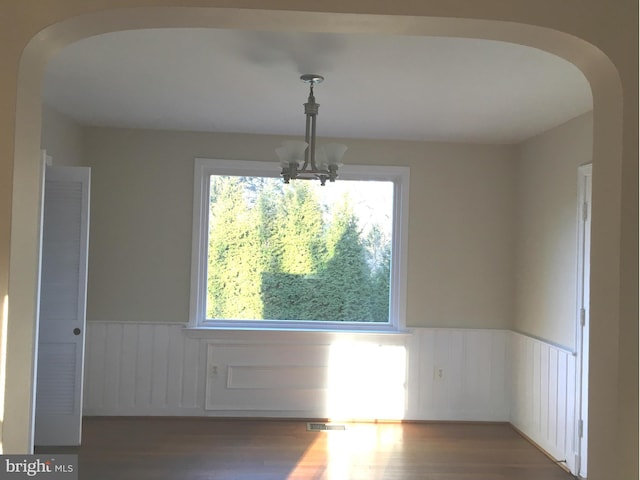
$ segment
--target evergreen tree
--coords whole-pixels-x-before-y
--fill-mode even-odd
[[[283,196],[278,197],[278,204],[271,206],[269,211],[277,223],[270,231],[273,246],[270,253],[269,268],[262,276],[262,291],[265,313],[269,318],[304,320],[317,318],[317,310],[314,299],[315,276],[322,264],[325,249],[323,237],[324,230],[321,206],[311,187],[305,182],[295,182],[288,186]]]
[[[256,210],[248,208],[241,177],[228,177],[216,176],[211,179],[212,204],[210,205],[207,313],[207,318],[254,319],[262,319],[262,304],[260,296],[260,265],[255,261],[260,255],[259,233]]]
[[[283,249],[282,267],[284,272],[291,274],[311,275],[316,273],[323,259],[325,248],[323,238],[323,222],[322,211],[318,200],[314,192],[310,187],[309,183],[298,181],[288,186],[284,199],[284,206],[285,219],[283,223],[284,231],[282,235]]]
[[[280,184],[273,179],[268,179],[259,193],[257,198],[259,239],[261,247],[261,254],[259,260],[261,267],[263,271],[276,272],[282,271],[282,260],[283,256],[282,241],[281,237],[283,233],[282,224],[284,218],[283,203],[284,193]]]
[[[345,321],[370,321],[371,314],[369,306],[370,300],[370,272],[367,263],[366,250],[361,240],[356,217],[347,197],[343,202],[337,206],[332,213],[332,224],[329,230],[327,239],[328,259],[324,270],[321,275],[322,293],[325,300],[323,316],[326,320]]]
[[[377,322],[387,322],[389,318],[390,284],[391,260],[391,241],[384,233],[380,226],[376,224],[370,230],[366,238],[366,248],[368,255],[368,262],[371,277],[370,300],[371,320]]]

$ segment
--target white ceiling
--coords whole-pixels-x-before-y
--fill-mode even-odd
[[[298,79],[301,73],[317,73],[325,76],[325,82],[315,88],[316,100],[321,105],[318,118],[318,136],[494,143],[517,143],[592,109],[589,84],[574,65],[537,49],[494,41],[451,38],[350,34],[281,33],[212,29],[152,29],[111,33],[82,40],[65,48],[48,63],[44,85],[45,103],[85,125],[249,133],[302,135],[304,131],[303,107],[309,88]]]

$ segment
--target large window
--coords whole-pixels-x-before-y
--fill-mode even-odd
[[[409,169],[392,167],[342,167],[338,181],[324,186],[315,181],[295,180],[286,186],[277,176],[277,167],[271,163],[196,159],[195,172],[193,263],[192,268],[191,327],[307,329],[398,330],[403,324],[404,301],[403,262],[406,239],[405,215]]]

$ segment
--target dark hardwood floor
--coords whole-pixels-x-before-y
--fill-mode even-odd
[[[115,418],[97,417],[83,419],[83,445],[78,448],[38,448],[37,453],[78,453],[80,480],[292,480],[312,479],[335,480],[567,480],[574,479],[506,424],[404,423],[378,423],[346,424],[345,431],[308,432],[304,421],[203,419],[199,418]]]

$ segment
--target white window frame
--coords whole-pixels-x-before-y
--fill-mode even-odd
[[[207,257],[210,175],[260,176],[278,178],[280,167],[273,162],[196,158],[194,170],[194,192],[192,254],[189,321],[187,328],[191,330],[279,330],[294,331],[403,332],[406,327],[406,294],[408,227],[409,167],[347,165],[340,168],[338,180],[369,180],[390,181],[394,182],[394,202],[392,244],[389,322],[354,322],[267,320],[206,320]],[[325,188],[332,188],[328,182]]]

